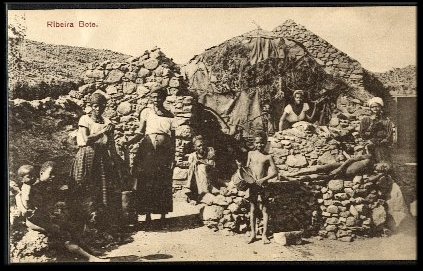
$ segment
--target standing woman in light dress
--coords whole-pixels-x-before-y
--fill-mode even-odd
[[[120,180],[115,176],[113,166],[113,155],[117,155],[114,140],[114,126],[108,118],[102,116],[106,108],[107,100],[104,95],[97,93],[92,93],[90,100],[90,104],[92,109],[89,114],[83,115],[79,120],[76,138],[79,149],[72,164],[70,175],[74,182],[71,184],[72,198],[75,205],[74,209],[79,209],[79,216],[85,221],[89,219],[93,222],[99,222],[105,227],[118,224],[118,211],[116,205],[117,201],[115,192],[120,189]],[[100,221],[92,221],[96,219]]]
[[[173,211],[172,184],[172,172],[173,168],[175,151],[174,142],[174,131],[172,127],[173,119],[172,113],[167,110],[162,106],[167,94],[165,89],[160,89],[150,93],[151,106],[143,109],[140,114],[140,127],[137,135],[122,144],[128,145],[141,140],[139,148],[134,160],[132,172],[136,180],[136,185],[135,194],[138,214],[146,214],[146,222],[151,221],[151,214],[161,214],[162,221],[166,214]]]
[[[279,131],[287,129],[292,128],[292,124],[301,121],[309,121],[314,118],[316,110],[316,104],[314,107],[313,111],[311,115],[307,115],[310,108],[309,104],[303,101],[304,95],[304,90],[295,90],[293,94],[294,101],[286,106],[282,115],[279,122]]]

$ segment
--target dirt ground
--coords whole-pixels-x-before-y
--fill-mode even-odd
[[[103,256],[110,258],[112,262],[193,262],[197,261],[216,262],[243,262],[260,261],[264,262],[301,261],[311,262],[344,261],[356,261],[360,263],[367,261],[382,263],[394,261],[402,261],[399,263],[414,263],[417,259],[417,238],[416,217],[411,217],[403,222],[395,233],[388,237],[358,238],[351,242],[345,242],[314,237],[303,240],[303,244],[292,246],[283,246],[277,243],[272,239],[270,244],[263,244],[260,240],[251,244],[247,244],[248,234],[236,234],[230,235],[219,232],[215,232],[203,225],[198,215],[201,205],[191,205],[182,198],[174,198],[174,212],[168,214],[165,225],[158,225],[159,215],[153,215],[153,226],[147,227],[144,223],[144,216],[139,217],[140,223],[138,228],[133,230],[131,237],[133,240],[110,251]],[[416,162],[415,155],[408,150],[396,151],[394,155],[395,168],[399,179],[397,183],[401,183],[407,204],[416,198],[416,175],[415,166],[404,165],[405,163]]]
[[[303,239],[303,244],[292,246],[283,246],[277,243],[272,239],[270,244],[264,244],[259,240],[251,244],[247,244],[248,234],[238,234],[230,235],[212,231],[201,223],[198,213],[202,205],[192,205],[177,197],[174,201],[174,211],[167,216],[165,224],[160,226],[158,224],[159,215],[153,215],[153,226],[147,227],[144,222],[144,216],[139,216],[140,223],[138,228],[134,230],[132,235],[133,241],[120,246],[108,252],[103,256],[110,258],[112,262],[182,262],[205,261],[209,262],[246,261],[358,261],[369,260],[374,261],[417,260],[417,244],[415,218],[405,221],[397,233],[389,237],[367,238],[359,238],[350,243],[313,237],[308,239]]]

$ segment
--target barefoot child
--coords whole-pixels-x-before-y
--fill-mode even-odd
[[[251,243],[257,240],[256,235],[256,211],[259,207],[259,203],[261,200],[263,219],[263,228],[262,239],[264,244],[268,244],[270,242],[267,236],[268,224],[268,203],[263,192],[263,188],[269,180],[277,176],[278,172],[273,159],[271,155],[267,154],[264,150],[267,143],[267,138],[266,134],[262,132],[255,133],[254,142],[254,150],[248,153],[247,162],[247,166],[250,170],[255,180],[255,183],[251,184],[249,188],[250,212],[250,217],[251,235],[248,243]],[[238,162],[237,162],[238,166],[242,165]]]
[[[25,213],[27,227],[32,230],[41,232],[49,236],[63,241],[65,248],[71,252],[78,254],[86,258],[91,262],[99,262],[110,261],[107,259],[102,259],[90,254],[74,242],[78,237],[78,233],[72,231],[75,227],[72,225],[70,217],[67,216],[68,212],[54,212],[53,208],[59,205],[54,204],[54,196],[61,192],[56,187],[56,181],[55,174],[56,168],[54,162],[48,161],[42,165],[40,172],[40,177],[37,181],[34,172],[34,167],[22,166],[18,171],[18,175],[23,183],[19,197],[16,198],[17,202],[20,201],[20,205],[23,209],[21,213]]]

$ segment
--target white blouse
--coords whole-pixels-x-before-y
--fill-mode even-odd
[[[171,132],[173,120],[173,118],[166,117],[157,115],[153,108],[146,107],[148,108],[143,109],[140,114],[140,121],[146,121],[145,134],[167,134],[171,137]]]
[[[308,104],[309,103],[304,103],[303,106],[303,108],[300,114],[298,115],[294,112],[290,104],[289,104],[285,107],[284,111],[286,114],[286,120],[292,123],[292,122],[296,122],[304,120],[306,116],[306,113],[310,108]]]
[[[97,133],[101,130],[107,125],[111,122],[108,118],[103,118],[104,120],[104,124],[97,123],[92,120],[90,116],[86,115],[83,115],[80,119],[78,124],[80,127],[84,127],[88,128],[89,132],[89,135]],[[86,146],[87,144],[82,135],[82,130],[78,129],[77,135],[76,137],[78,146]],[[93,143],[106,144],[107,144],[108,140],[107,136],[103,134],[99,139],[98,139]]]

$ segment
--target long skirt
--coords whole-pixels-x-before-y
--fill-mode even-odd
[[[119,201],[120,197],[120,182],[115,175],[113,163],[106,146],[98,145],[80,147],[71,166],[70,176],[74,181],[70,187],[71,193],[71,205],[75,215],[84,221],[89,220],[93,221],[97,219],[96,223],[111,223],[115,224],[118,219],[120,205]]]
[[[165,134],[155,134],[151,135],[146,135],[140,143],[139,149],[134,159],[133,170],[134,177],[136,178],[136,207],[139,214],[153,213],[160,214],[165,214],[173,211],[172,184],[172,163],[174,160],[174,150],[171,137]]]

